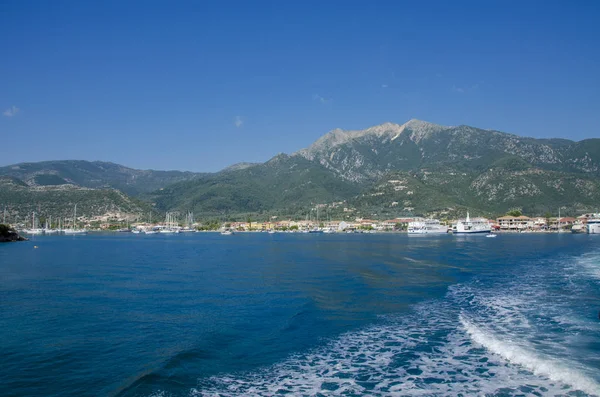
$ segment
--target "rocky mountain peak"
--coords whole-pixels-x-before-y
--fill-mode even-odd
[[[416,119],[412,119],[402,125],[403,130],[407,129],[411,131],[411,140],[417,143],[423,139],[436,132],[441,131],[450,127],[440,125]]]
[[[362,138],[386,138],[392,141],[399,137],[405,130],[411,130],[411,140],[418,142],[425,137],[432,133],[446,129],[447,127],[415,119],[412,119],[401,125],[396,123],[388,122],[361,130],[345,130],[338,128],[331,131],[320,138],[307,148],[301,150],[295,154],[300,155],[312,161],[319,153],[328,152],[337,147]]]
[[[261,164],[259,163],[244,162],[240,162],[231,165],[221,170],[221,172],[225,172],[234,171],[240,170],[252,167]]]

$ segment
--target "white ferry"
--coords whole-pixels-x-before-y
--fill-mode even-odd
[[[448,230],[447,226],[441,225],[439,220],[435,219],[426,219],[417,221],[409,222],[407,230],[408,234],[447,234]]]
[[[491,227],[489,223],[486,219],[482,218],[477,218],[471,219],[467,211],[467,217],[463,220],[459,220],[456,225],[456,229],[452,230],[456,234],[476,234],[491,233]]]
[[[587,233],[590,234],[600,234],[600,214],[593,214],[595,215],[591,218],[587,220]]]

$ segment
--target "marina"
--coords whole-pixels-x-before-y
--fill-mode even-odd
[[[44,227],[40,229],[37,214],[32,212],[30,227],[17,228],[22,234],[35,235],[49,234],[82,235],[89,233],[108,232],[132,233],[137,235],[166,234],[175,234],[212,231],[251,232],[322,233],[326,234],[347,233],[406,233],[410,235],[422,235],[449,234],[462,235],[466,234],[513,233],[559,233],[570,232],[574,234],[584,233],[591,234],[600,234],[600,214],[592,213],[582,215],[576,218],[566,217],[551,218],[519,216],[515,217],[504,216],[493,219],[481,217],[471,217],[468,211],[466,217],[458,220],[441,220],[433,218],[412,217],[381,220],[358,219],[352,220],[329,220],[317,223],[308,219],[296,221],[292,220],[259,222],[210,222],[208,228],[200,221],[193,221],[193,216],[189,212],[184,222],[178,222],[176,213],[167,213],[163,223],[137,222],[128,221],[128,227],[105,227],[112,224],[107,224],[94,227],[90,222],[77,217],[75,205],[72,218],[68,219],[68,227],[63,228],[59,217],[56,229],[52,227],[51,216],[46,219]],[[124,222],[120,221],[113,225],[119,225]]]

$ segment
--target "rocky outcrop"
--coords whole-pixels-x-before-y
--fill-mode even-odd
[[[24,241],[28,240],[27,239],[21,236],[13,229],[12,229],[6,225],[0,224],[0,243],[5,242]]]

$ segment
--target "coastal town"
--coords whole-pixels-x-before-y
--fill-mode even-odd
[[[562,232],[600,234],[600,214],[588,213],[575,217],[530,217],[522,214],[518,211],[513,211],[506,215],[491,219],[479,217],[471,218],[468,212],[466,218],[440,220],[421,217],[403,217],[381,220],[362,218],[356,218],[352,220],[329,220],[307,219],[303,220],[283,219],[273,216],[266,220],[226,221],[196,221],[191,212],[180,218],[178,213],[168,212],[162,222],[145,221],[130,214],[113,213],[90,218],[74,216],[70,219],[53,218],[39,219],[34,212],[27,221],[11,224],[3,219],[4,223],[25,235],[48,234],[84,234],[88,232],[111,232],[151,234],[183,233],[190,232],[223,232],[230,234],[240,232],[335,233],[371,233],[394,232],[413,234],[437,234],[452,233],[459,234],[482,233],[545,233]]]

